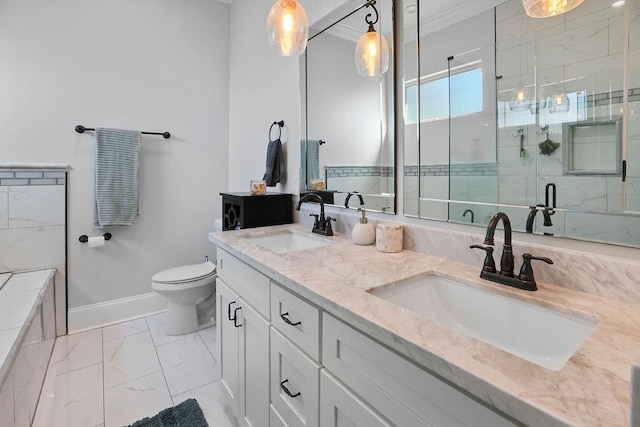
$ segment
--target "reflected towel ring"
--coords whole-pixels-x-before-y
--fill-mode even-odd
[[[271,136],[272,128],[276,125],[278,125],[279,134],[277,139],[280,139],[281,137],[282,128],[284,125],[284,120],[279,120],[281,121],[274,121],[272,125],[270,126],[269,133],[268,137],[269,141],[273,141],[271,140]]]

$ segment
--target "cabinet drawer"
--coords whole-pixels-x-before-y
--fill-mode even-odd
[[[333,317],[325,313],[323,319],[323,363],[326,368],[394,424],[399,425],[424,426],[466,426],[470,425],[503,426],[512,426],[513,424],[488,408],[361,333]]]
[[[340,427],[344,426],[363,427],[393,427],[343,385],[330,375],[326,369],[322,369],[320,377],[320,427]]]
[[[288,427],[317,427],[319,420],[318,412],[319,408],[319,372],[320,366],[301,351],[275,329],[271,326],[271,402]]]
[[[314,359],[319,361],[320,355],[320,313],[319,309],[276,284],[272,282],[271,287],[271,313],[272,325],[280,332]]]
[[[231,289],[242,297],[262,315],[269,320],[270,279],[222,249],[218,248],[217,253],[217,275],[224,280]]]

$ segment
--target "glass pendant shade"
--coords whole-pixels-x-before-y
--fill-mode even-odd
[[[539,113],[539,111],[547,107],[547,97],[541,96],[539,96],[536,102],[531,102],[530,109],[530,113],[535,115]]]
[[[559,15],[567,12],[575,8],[581,4],[584,0],[522,0],[525,11],[528,16],[534,18],[544,18]]]
[[[570,100],[567,94],[560,92],[556,92],[551,98],[549,104],[549,109],[550,113],[564,113],[569,111],[570,107]]]
[[[532,102],[528,89],[524,86],[521,83],[514,91],[511,99],[509,105],[511,111],[522,111],[530,109]]]
[[[277,0],[272,6],[267,19],[268,44],[283,56],[287,56],[300,55],[305,51],[308,39],[308,22],[306,13],[302,5],[295,0]]]
[[[359,38],[355,52],[355,62],[358,73],[363,76],[380,76],[388,70],[389,64],[389,49],[385,37],[377,32],[370,26],[369,30]]]

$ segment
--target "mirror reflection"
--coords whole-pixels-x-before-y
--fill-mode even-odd
[[[304,56],[303,99],[305,141],[301,141],[301,163],[300,178],[301,192],[316,191],[322,196],[326,203],[391,213],[395,212],[395,159],[393,95],[393,37],[392,0],[378,0],[369,2],[348,2],[311,27],[309,42]],[[378,35],[384,36],[389,49],[388,70],[378,70],[355,52],[358,39],[369,32],[370,22]],[[377,39],[376,43],[365,52],[384,50],[384,43]]]
[[[563,15],[541,19],[527,18],[521,0],[511,0],[461,20],[452,18],[448,24],[436,29],[427,24],[434,18],[416,2],[405,5],[404,72],[405,120],[404,197],[405,215],[484,225],[497,209],[508,213],[515,230],[640,247],[640,135],[636,111],[640,97],[640,78],[632,72],[640,59],[640,13],[639,0],[629,0],[627,6],[617,7],[605,0],[592,0]],[[439,22],[448,21],[440,15]]]

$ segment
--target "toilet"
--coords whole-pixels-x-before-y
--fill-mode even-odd
[[[211,326],[215,323],[215,293],[216,265],[208,260],[200,264],[180,266],[159,272],[152,277],[151,288],[159,294],[168,299],[169,303],[165,334],[170,335],[184,335]]]

